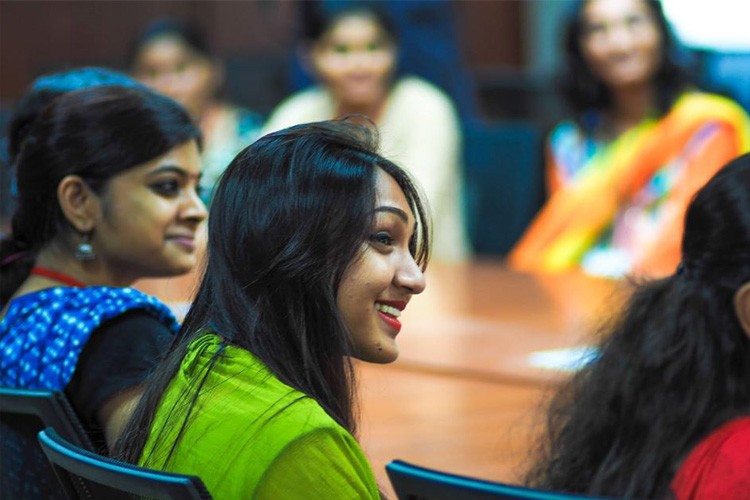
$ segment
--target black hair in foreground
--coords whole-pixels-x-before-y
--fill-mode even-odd
[[[598,360],[576,374],[551,403],[547,433],[541,441],[539,460],[527,479],[530,484],[553,490],[630,498],[669,498],[669,485],[684,458],[700,440],[728,419],[750,412],[750,341],[739,323],[734,306],[734,293],[750,279],[750,153],[729,162],[697,193],[687,211],[682,245],[683,259],[680,271],[670,277],[638,285],[626,310],[605,335]]]
[[[300,125],[266,135],[237,155],[221,178],[210,210],[207,267],[197,296],[185,320],[178,342],[155,374],[114,452],[125,460],[137,463],[150,432],[159,435],[160,429],[150,429],[160,398],[178,369],[190,343],[209,329],[223,338],[226,343],[243,348],[255,355],[282,381],[313,399],[338,423],[355,435],[354,397],[355,383],[350,358],[351,338],[336,305],[337,289],[346,270],[359,256],[374,224],[376,169],[380,168],[397,180],[419,224],[412,243],[416,261],[425,268],[429,251],[428,221],[416,187],[402,169],[377,154],[376,136],[369,127],[349,121],[331,121]],[[190,408],[184,418],[173,417],[165,424],[185,429],[200,389],[200,383],[181,398]]]

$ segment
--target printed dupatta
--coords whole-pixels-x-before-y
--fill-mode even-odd
[[[619,211],[626,207],[635,194],[665,165],[679,155],[708,124],[715,124],[717,130],[732,136],[730,150],[694,160],[714,164],[705,166],[706,170],[714,172],[734,157],[750,149],[750,122],[746,114],[737,104],[720,96],[698,93],[686,93],[678,99],[670,112],[660,120],[649,119],[623,134],[602,151],[594,156],[580,172],[575,183],[559,190],[552,195],[508,256],[509,265],[518,270],[536,272],[561,272],[573,269],[579,265],[586,252],[594,246],[605,231],[610,228]],[[672,260],[679,260],[679,256],[672,256]]]

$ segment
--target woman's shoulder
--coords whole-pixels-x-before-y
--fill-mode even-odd
[[[296,92],[282,100],[272,111],[263,127],[262,134],[273,132],[295,124],[330,119],[334,112],[333,102],[329,94],[323,87],[315,85]]]
[[[747,120],[747,114],[743,108],[735,101],[728,97],[716,94],[694,90],[683,93],[675,102],[669,114],[677,113],[694,114],[699,114],[703,116],[710,117],[740,119]]]
[[[720,426],[705,438],[699,446],[702,445],[713,450],[728,450],[741,449],[746,452],[744,455],[750,464],[750,416],[745,416],[732,419]]]
[[[222,103],[217,109],[220,114],[227,117],[235,125],[238,135],[244,135],[252,131],[257,131],[262,127],[263,121],[262,115],[248,108],[238,105],[230,103]]]
[[[247,424],[248,415],[255,415],[262,420],[271,415],[282,418],[268,419],[272,426],[277,422],[282,422],[289,432],[307,432],[312,429],[321,427],[332,428],[338,425],[320,406],[317,402],[305,394],[281,381],[260,359],[248,350],[230,344],[214,333],[207,331],[191,343],[183,363],[183,371],[189,380],[201,376],[205,367],[211,365],[211,371],[205,383],[211,389],[205,393],[220,406],[226,406],[226,411],[237,415]]]
[[[678,499],[712,498],[717,500],[744,497],[741,493],[750,494],[750,436],[750,417],[742,417],[731,420],[717,428],[705,438],[689,453],[672,483],[672,489]]]
[[[453,104],[450,98],[444,91],[434,84],[426,80],[416,76],[404,76],[395,82],[391,91],[391,100],[412,104],[414,106],[433,105],[454,108]]]
[[[116,315],[132,309],[143,309],[172,326],[176,326],[176,320],[170,309],[158,299],[133,288],[125,287],[92,286],[83,288],[71,287],[55,287],[41,290],[20,296],[10,302],[5,319],[10,319],[14,317],[39,316],[53,320],[60,317],[81,316],[100,322]]]

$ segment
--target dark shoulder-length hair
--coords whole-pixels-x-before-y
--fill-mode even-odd
[[[127,66],[132,69],[140,55],[142,50],[155,40],[165,37],[175,38],[196,54],[211,60],[216,55],[203,31],[196,25],[178,18],[166,17],[161,17],[153,20],[144,26],[142,30],[131,40],[126,59]]]
[[[301,21],[300,32],[301,39],[311,44],[321,40],[341,18],[357,15],[369,17],[380,27],[394,46],[398,46],[399,36],[395,21],[383,8],[379,6],[377,1],[340,2],[326,2],[322,0],[303,0],[300,4]]]
[[[264,136],[240,153],[228,166],[218,185],[209,216],[207,268],[195,299],[184,322],[179,341],[156,373],[115,452],[128,461],[138,461],[150,431],[158,435],[162,429],[150,429],[161,395],[177,371],[191,341],[209,329],[231,344],[252,352],[282,381],[313,399],[339,424],[356,435],[353,392],[355,385],[349,355],[352,351],[350,335],[337,308],[336,294],[346,269],[358,258],[374,223],[376,172],[378,168],[392,176],[401,188],[416,218],[418,229],[412,240],[412,253],[424,269],[429,255],[429,225],[419,192],[403,170],[377,153],[375,136],[369,127],[349,121],[328,121],[295,126]],[[165,425],[185,427],[189,424],[190,411]],[[200,384],[183,397],[194,403],[200,391]]]
[[[37,251],[61,233],[72,229],[59,206],[57,188],[61,180],[68,175],[79,175],[96,193],[101,193],[113,176],[151,160],[190,140],[200,141],[200,131],[183,108],[173,100],[142,87],[100,86],[64,93],[53,100],[24,131],[14,165],[17,181],[17,203],[11,222],[11,236],[0,243],[0,304],[4,304],[28,275]]]
[[[547,433],[543,438],[540,458],[529,477],[529,483],[555,490],[631,498],[668,498],[669,486],[683,459],[700,440],[727,420],[750,411],[750,340],[740,324],[734,308],[734,295],[741,286],[750,281],[750,153],[731,161],[698,192],[687,211],[682,245],[683,259],[679,270],[670,278],[639,284],[624,313],[606,333],[598,359],[576,375],[551,403]]]
[[[565,62],[558,77],[557,85],[562,96],[575,115],[575,119],[585,126],[584,116],[586,112],[594,110],[608,110],[613,103],[610,90],[591,70],[582,52],[581,42],[584,35],[585,25],[582,11],[589,0],[580,0],[576,5],[564,29],[564,40]],[[659,0],[644,0],[652,14],[660,34],[662,59],[654,77],[656,92],[656,110],[660,116],[667,112],[680,94],[691,83],[688,74],[676,59],[677,42],[668,24]]]

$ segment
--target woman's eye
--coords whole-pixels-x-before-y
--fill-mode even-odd
[[[167,180],[155,183],[151,185],[152,189],[159,194],[172,197],[173,196],[178,196],[180,188],[180,184],[175,180]]]
[[[370,236],[370,240],[375,243],[381,245],[388,246],[392,246],[394,242],[393,237],[389,233],[385,232],[379,232]]]
[[[607,28],[604,23],[590,23],[585,26],[584,31],[586,35],[593,35],[600,34],[605,32]]]
[[[333,52],[337,54],[347,54],[349,51],[348,46],[344,45],[337,44],[332,47]]]
[[[626,20],[626,25],[629,27],[638,27],[646,23],[646,19],[644,16],[638,15],[631,15],[633,16],[629,16]]]

